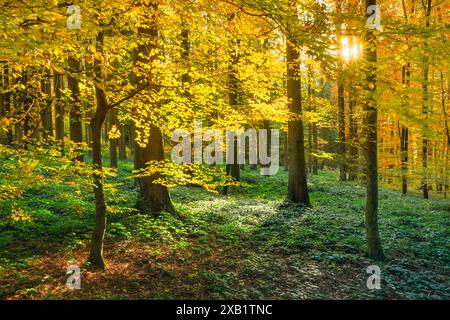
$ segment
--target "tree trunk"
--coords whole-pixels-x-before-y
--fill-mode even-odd
[[[403,124],[400,125],[400,149],[401,171],[402,195],[407,195],[408,183],[407,179],[408,171],[408,165],[409,157],[408,159],[409,139],[409,131],[408,127]],[[406,96],[403,101],[402,105],[404,109],[408,109],[409,103],[409,95],[408,90],[410,86],[411,72],[411,66],[408,61],[402,68],[402,83],[406,92]],[[402,7],[405,23],[408,23],[408,17],[405,0],[402,0]],[[405,41],[409,44],[408,36],[406,36]],[[411,7],[411,14],[414,10],[414,6]]]
[[[447,139],[444,143],[445,147],[444,148],[444,164],[442,177],[444,198],[448,197],[447,196],[448,178],[447,176],[448,174],[448,169],[450,153],[450,131],[448,123],[448,115],[446,109],[446,101],[444,85],[444,75],[442,71],[440,72],[441,86],[441,104],[444,117],[444,126]],[[447,100],[449,95],[447,90]]]
[[[341,31],[342,27],[341,8],[342,2],[338,1],[336,5],[337,7],[337,21],[336,25],[338,54],[337,57],[337,68],[338,110],[338,150],[339,172],[339,181],[346,181],[347,177],[346,170],[346,152],[345,129],[345,106],[344,85],[343,64],[343,60],[341,50]]]
[[[154,182],[162,177],[157,173],[152,175],[137,178],[137,183],[139,191],[137,206],[143,213],[153,214],[165,211],[173,212],[174,210],[167,187]],[[135,161],[135,165],[137,169],[145,169],[150,161],[156,161],[160,162],[164,161],[163,144],[162,134],[159,128],[151,124],[149,143],[143,148],[136,144]]]
[[[288,139],[288,132],[286,131],[284,131],[284,136],[283,134],[284,140],[283,138],[284,148],[283,162],[284,170],[287,171],[288,171],[289,167],[288,166],[289,161],[288,148],[289,148],[288,145],[289,144]]]
[[[355,97],[356,93],[352,90],[350,90],[349,95],[349,136],[350,150],[349,161],[350,169],[348,177],[349,181],[353,181],[357,179],[358,170],[358,166],[357,161],[358,161],[357,138],[357,130],[356,109],[355,111],[356,106],[356,102]]]
[[[64,138],[65,134],[64,121],[64,106],[63,104],[61,90],[63,90],[64,85],[63,76],[62,74],[55,73],[54,78],[54,87],[56,100],[55,101],[55,125],[56,141],[59,146],[62,155],[66,154],[65,153],[64,148]]]
[[[311,174],[313,170],[313,147],[313,123],[309,119],[308,126],[308,159],[309,157],[308,164],[308,172]],[[312,79],[311,74],[311,69],[309,65],[308,72],[308,86],[307,84],[308,92],[308,111],[311,112],[312,110],[312,90],[311,83]]]
[[[319,149],[318,146],[318,129],[317,124],[318,123],[314,122],[313,127],[313,138],[314,152],[317,153]],[[314,157],[313,168],[313,173],[314,175],[318,175],[319,164],[318,157],[316,156]],[[319,97],[324,98],[325,98],[325,83],[323,79],[320,80],[321,84],[321,90],[319,96]],[[316,112],[317,110],[316,104],[316,100],[314,100],[314,107],[313,111]]]
[[[91,242],[90,255],[87,261],[93,266],[98,267],[104,270],[106,267],[103,256],[103,251],[104,237],[106,229],[106,207],[106,200],[103,187],[104,183],[102,160],[102,148],[101,137],[102,127],[108,111],[108,104],[102,78],[102,68],[100,60],[95,60],[94,67],[96,78],[95,83],[96,109],[93,117],[91,121],[93,160],[93,172],[94,191],[96,207],[95,224]],[[97,35],[97,52],[103,52],[104,35],[102,31]]]
[[[425,42],[424,47],[425,52],[423,56],[423,71],[422,94],[422,110],[423,116],[425,123],[423,127],[422,136],[423,136],[422,143],[422,161],[423,173],[422,184],[423,196],[425,199],[429,199],[428,188],[428,125],[427,123],[428,119],[429,105],[428,107],[429,99],[428,85],[429,77],[429,69],[428,48],[428,44],[429,43]],[[427,0],[427,4],[425,10],[426,28],[429,28],[430,25],[431,7],[432,0]]]
[[[7,85],[5,83],[5,77],[6,79],[5,73],[5,69],[2,65],[2,69],[0,71],[0,82],[1,88],[3,91],[0,95],[0,119],[1,119],[8,116],[8,113],[6,111],[5,95],[4,91],[7,89]],[[3,125],[2,123],[2,127],[0,129],[0,144],[6,145],[7,144],[7,138],[5,134]]]
[[[127,139],[126,139],[128,132],[127,127],[126,125],[118,124],[121,135],[119,138],[118,143],[119,156],[119,160],[123,160],[122,161],[127,159],[127,152],[126,147]]]
[[[189,30],[184,24],[183,27],[181,34],[182,42],[182,51],[181,56],[183,61],[185,65],[186,70],[182,75],[182,80],[181,78],[182,86],[184,89],[190,83],[191,79],[189,71],[189,61],[190,47],[189,34],[190,34]]]
[[[174,210],[167,187],[158,183],[154,182],[162,177],[158,174],[135,178],[139,191],[136,207],[144,213],[149,213],[154,214],[163,211],[173,212]],[[134,152],[135,156],[135,170],[141,170],[148,167],[148,162],[153,161],[164,162],[164,149],[162,131],[154,124],[150,122],[150,134],[148,142],[145,146],[141,146],[136,143]],[[149,43],[140,44],[135,53],[135,60],[137,63],[142,62],[151,63],[158,59],[154,52],[158,47],[157,41],[158,39],[158,29],[156,23],[157,15],[156,17],[157,3],[153,2],[145,6],[145,10],[149,10],[149,21],[148,26],[139,28],[139,33],[149,39]],[[134,82],[138,84],[145,80],[138,77],[134,77]],[[153,107],[159,108],[159,102],[155,102]],[[155,94],[158,94],[158,90],[153,88]]]
[[[316,153],[317,153],[318,149],[318,142],[317,123],[315,122],[314,121],[312,126],[313,144],[313,152]],[[314,155],[312,158],[313,163],[312,166],[312,172],[314,175],[318,175],[318,160],[317,156]],[[314,105],[314,112],[316,111],[316,107]]]
[[[80,70],[80,64],[78,60],[73,58],[69,58],[69,66],[71,70],[68,76],[68,87],[71,93],[70,108],[70,139],[73,146],[74,160],[82,162],[84,157],[83,156],[83,150],[82,145],[83,141],[82,130],[82,105],[80,99],[80,92],[78,80],[73,74],[77,74]]]
[[[5,115],[10,116],[11,116],[11,95],[9,92],[5,92],[4,95],[3,99],[4,109]],[[8,89],[10,84],[9,72],[9,68],[7,64],[6,64],[4,68],[4,70],[3,85],[4,89]],[[6,134],[6,142],[9,146],[13,141],[13,136],[12,127],[10,126],[9,125]]]
[[[239,40],[232,40],[229,47],[228,52],[228,95],[229,105],[233,108],[238,108],[239,104],[240,104],[239,81],[237,77],[237,65],[239,62],[239,55],[238,51],[239,47]],[[234,181],[240,181],[240,166],[237,162],[238,156],[237,137],[233,142],[234,156],[234,160],[232,164],[227,164],[226,169],[227,175],[230,175]],[[228,192],[228,188],[226,185],[224,194]],[[230,20],[234,19],[234,15],[230,15]]]
[[[376,38],[371,28],[366,31],[366,45],[364,48],[364,55],[366,62],[366,79],[365,90],[366,96],[364,106],[364,110],[365,116],[364,120],[365,138],[366,141],[364,150],[366,161],[366,174],[367,198],[365,212],[365,222],[366,236],[368,248],[368,256],[373,259],[380,260],[384,259],[378,227],[378,174],[377,151],[377,111],[376,102],[374,98],[374,94],[376,89],[376,65],[377,61],[376,42]],[[366,0],[366,13],[368,7],[376,4],[376,0]]]
[[[51,75],[49,70],[45,70],[43,75],[43,79],[41,83],[43,93],[47,95],[46,104],[42,113],[42,131],[44,139],[47,140],[53,136],[53,130],[52,107],[52,98],[51,79]]]
[[[341,79],[339,80],[338,89],[338,144],[339,166],[339,181],[346,181],[346,147],[345,142],[346,144],[345,137],[345,107],[344,90],[344,86]]]
[[[407,195],[408,182],[407,184],[408,162],[409,136],[409,131],[408,127],[402,124],[400,134],[400,145],[401,167],[402,193],[403,195]],[[410,63],[408,63],[402,67],[402,82],[407,90],[409,88],[410,82]],[[408,108],[408,99],[405,99],[404,108]]]
[[[303,121],[298,118],[302,115],[301,94],[300,65],[300,57],[298,45],[288,29],[286,45],[287,82],[287,90],[288,110],[295,119],[289,119],[288,124],[288,139],[289,165],[288,192],[287,199],[295,203],[301,203],[308,206],[310,205],[306,176],[306,169],[304,144]],[[292,13],[293,17],[297,15],[297,10],[295,6],[291,4]]]

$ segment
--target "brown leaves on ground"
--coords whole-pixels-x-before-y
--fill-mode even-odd
[[[208,243],[209,249],[198,253],[198,243],[182,249],[170,247],[166,244],[154,245],[130,241],[108,242],[104,252],[108,270],[103,272],[91,270],[82,264],[87,260],[87,248],[79,249],[75,251],[50,253],[29,263],[27,268],[11,269],[4,273],[0,279],[0,286],[3,290],[3,299],[208,299],[221,297],[228,298],[308,299],[315,298],[368,298],[363,272],[351,272],[347,269],[336,270],[324,264],[311,260],[299,263],[296,257],[272,253],[255,257],[258,262],[252,262],[252,267],[259,271],[249,271],[249,261],[254,261],[255,256],[251,257],[241,249],[228,248],[212,243]],[[219,297],[213,293],[216,285],[203,275],[207,272],[235,275],[227,289],[226,285]],[[81,265],[81,290],[67,288],[66,283],[69,276],[66,272],[68,265]]]

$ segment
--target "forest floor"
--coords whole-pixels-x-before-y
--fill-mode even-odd
[[[309,177],[312,207],[306,208],[286,204],[284,200],[287,187],[287,173],[281,170],[276,176],[261,177],[258,171],[244,170],[243,179],[248,185],[239,187],[227,196],[211,194],[196,187],[176,187],[170,192],[179,216],[164,213],[157,219],[134,212],[135,194],[131,179],[123,180],[131,171],[131,163],[121,164],[119,178],[109,178],[108,194],[110,210],[104,255],[109,268],[104,272],[92,272],[82,266],[81,290],[69,290],[66,286],[68,265],[82,265],[87,257],[89,241],[93,225],[94,203],[90,187],[82,188],[68,177],[60,183],[31,185],[15,202],[31,219],[10,222],[0,210],[0,298],[5,299],[450,299],[450,250],[449,245],[450,201],[442,199],[423,200],[415,196],[402,197],[398,191],[380,188],[379,223],[386,259],[382,264],[365,258],[364,216],[365,188],[355,182],[338,182],[335,173],[325,172]],[[366,267],[379,264],[382,274],[381,290],[368,290]]]

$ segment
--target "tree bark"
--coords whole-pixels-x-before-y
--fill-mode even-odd
[[[283,137],[284,137],[283,141],[284,147],[283,164],[285,172],[286,171],[290,170],[289,169],[288,165],[289,161],[288,148],[289,148],[288,143],[289,145],[288,136],[288,132],[286,131],[284,131]]]
[[[103,257],[103,251],[104,237],[106,229],[107,214],[106,200],[104,192],[104,184],[102,158],[102,148],[101,137],[102,127],[108,111],[108,104],[102,78],[102,68],[101,61],[96,59],[94,63],[95,79],[95,85],[96,107],[93,118],[91,120],[93,159],[93,172],[94,191],[96,207],[95,224],[91,242],[90,254],[88,260],[91,265],[103,269],[107,269]],[[104,35],[102,30],[97,36],[97,52],[103,52]]]
[[[409,131],[408,127],[402,124],[400,134],[400,145],[401,167],[402,193],[403,195],[407,195],[408,182],[407,184],[408,162],[409,136]],[[402,82],[407,90],[409,88],[410,82],[410,63],[408,63],[402,67]],[[403,105],[406,109],[409,103],[405,101]]]
[[[384,256],[382,249],[378,226],[378,174],[377,151],[377,109],[374,95],[376,88],[376,62],[377,64],[376,38],[372,29],[367,29],[365,37],[366,43],[364,50],[364,55],[366,63],[366,75],[364,112],[365,114],[364,120],[365,142],[364,152],[366,160],[366,177],[367,195],[365,213],[365,225],[369,259],[382,260]],[[376,0],[366,0],[366,13],[368,7],[376,4]]]
[[[302,114],[301,95],[300,64],[300,57],[298,45],[292,34],[292,29],[290,25],[287,32],[286,50],[287,84],[287,90],[288,110],[295,119],[289,119],[288,124],[288,139],[289,165],[288,192],[287,199],[295,203],[300,203],[309,206],[310,202],[307,184],[304,142],[303,121],[299,118]],[[297,16],[297,10],[295,6],[291,4],[292,16]]]
[[[42,128],[43,137],[46,141],[53,136],[53,129],[52,108],[52,104],[53,104],[52,100],[51,79],[51,75],[49,70],[43,70],[43,78],[41,84],[42,92],[47,95],[46,104],[42,113]]]
[[[346,169],[346,157],[345,120],[345,106],[344,85],[343,64],[343,60],[341,50],[341,36],[342,25],[341,10],[342,2],[338,0],[336,4],[337,16],[337,21],[336,25],[338,54],[337,57],[337,68],[338,110],[338,150],[339,172],[339,181],[346,181],[347,177]]]
[[[234,40],[234,39],[230,41],[228,51],[228,100],[230,107],[234,108],[238,108],[240,102],[239,81],[237,75],[237,65],[239,62],[239,40]],[[234,181],[240,181],[240,166],[237,162],[238,158],[238,153],[237,138],[233,140],[234,160],[232,164],[226,164],[226,171],[227,175],[231,176]],[[225,185],[223,193],[227,195],[229,187]],[[231,22],[234,18],[234,14],[231,14],[228,18]]]
[[[74,150],[74,160],[82,162],[84,158],[82,144],[83,144],[82,127],[82,105],[80,99],[80,92],[78,80],[75,75],[71,75],[80,72],[80,64],[78,60],[73,58],[69,58],[68,62],[72,74],[68,73],[68,87],[71,93],[71,103],[69,116],[70,118],[70,139],[72,143]]]
[[[409,128],[403,124],[399,124],[400,128],[400,149],[401,171],[402,195],[407,195],[408,183],[407,179],[408,171],[408,163],[409,159],[408,155],[409,143]],[[410,86],[411,72],[411,66],[408,61],[402,68],[402,84],[406,92],[406,96],[401,106],[405,109],[407,109],[409,105],[408,90]],[[405,0],[402,0],[402,7],[405,23],[408,23],[408,17]],[[404,40],[409,44],[409,39],[407,35]],[[412,14],[414,10],[414,5],[411,10]]]
[[[157,173],[149,176],[138,178],[137,182],[139,189],[139,196],[137,206],[143,213],[152,214],[158,213],[162,211],[167,211],[172,212],[174,210],[167,187],[154,182],[162,177]],[[135,160],[136,167],[142,169],[147,167],[149,161],[164,161],[163,144],[162,134],[159,128],[151,124],[150,133],[150,142],[144,149],[136,145],[136,162]]]
[[[162,177],[158,174],[135,178],[139,191],[136,207],[144,213],[156,214],[162,211],[166,211],[173,212],[174,210],[167,187],[158,183],[154,182]],[[135,143],[135,170],[141,170],[148,167],[148,162],[153,161],[164,162],[164,149],[162,131],[154,124],[150,122],[150,132],[149,141],[145,146],[141,146]],[[158,47],[157,41],[158,39],[158,30],[156,22],[156,11],[158,6],[156,2],[152,2],[146,5],[146,10],[149,10],[149,21],[148,26],[139,28],[139,33],[143,36],[150,40],[148,44],[139,44],[135,56],[136,62],[142,62],[153,63],[158,57],[153,53]],[[138,77],[133,80],[137,83],[141,83],[144,79]],[[154,103],[155,108],[160,108],[159,102]],[[152,88],[156,94],[159,90]]]
[[[8,113],[6,111],[5,94],[3,91],[0,95],[0,118],[7,117]],[[1,87],[4,92],[8,88],[5,84],[5,77],[6,79],[5,72],[5,67],[2,66],[2,68],[0,71],[0,77]],[[0,144],[6,145],[7,144],[7,138],[4,131],[3,124],[2,125],[0,132]]]
[[[9,92],[5,92],[4,95],[3,99],[4,109],[5,115],[10,116],[11,116],[11,95]],[[5,90],[9,87],[10,83],[9,70],[9,66],[6,64],[4,67],[4,69],[3,86]],[[13,141],[13,136],[12,127],[10,126],[9,125],[6,134],[6,142],[9,146]]]
[[[428,47],[428,43],[426,42],[424,43],[423,68],[422,97],[422,110],[423,116],[425,123],[423,127],[422,134],[423,137],[422,142],[422,165],[423,169],[422,188],[424,200],[429,198],[428,189],[428,125],[427,123],[428,119],[429,105],[428,107],[429,99],[429,92],[428,88],[429,76],[429,70]],[[427,0],[425,10],[426,28],[430,28],[430,21],[432,0]]]
[[[310,119],[308,122],[308,154],[309,158],[308,163],[308,172],[311,174],[313,170],[313,147],[313,124]],[[312,113],[312,88],[311,83],[312,79],[311,72],[311,68],[309,65],[308,72],[308,86],[307,84],[308,92],[308,111]]]
[[[127,152],[126,148],[127,144],[127,140],[126,138],[128,133],[127,131],[127,127],[126,125],[118,124],[118,127],[120,131],[121,135],[118,141],[119,159],[119,160],[123,160],[122,161],[127,159]]]
[[[54,78],[55,101],[55,125],[56,141],[59,146],[62,155],[66,154],[65,153],[64,148],[64,138],[65,134],[64,121],[64,108],[61,91],[64,87],[63,75],[61,74],[55,73]]]
[[[349,163],[350,169],[348,177],[349,181],[353,181],[357,179],[358,171],[358,166],[357,162],[358,160],[357,137],[357,132],[356,107],[356,102],[355,97],[356,93],[350,89],[349,92],[349,102],[348,100],[349,108],[349,138],[348,140],[350,144],[349,151]]]
[[[313,145],[313,152],[316,153],[317,153],[318,149],[318,140],[317,123],[315,122],[314,121],[312,125]],[[313,163],[312,166],[312,171],[313,175],[318,175],[318,160],[317,156],[314,155],[312,158]],[[315,105],[313,110],[315,113],[316,109],[316,108]]]

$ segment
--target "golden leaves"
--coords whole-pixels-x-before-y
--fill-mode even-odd
[[[118,129],[116,125],[113,125],[110,129],[108,133],[109,140],[110,139],[119,139],[121,137],[121,133],[119,129]]]
[[[11,214],[10,219],[16,222],[21,221],[32,221],[32,217],[26,212],[21,208],[17,207],[14,206],[11,211]]]

